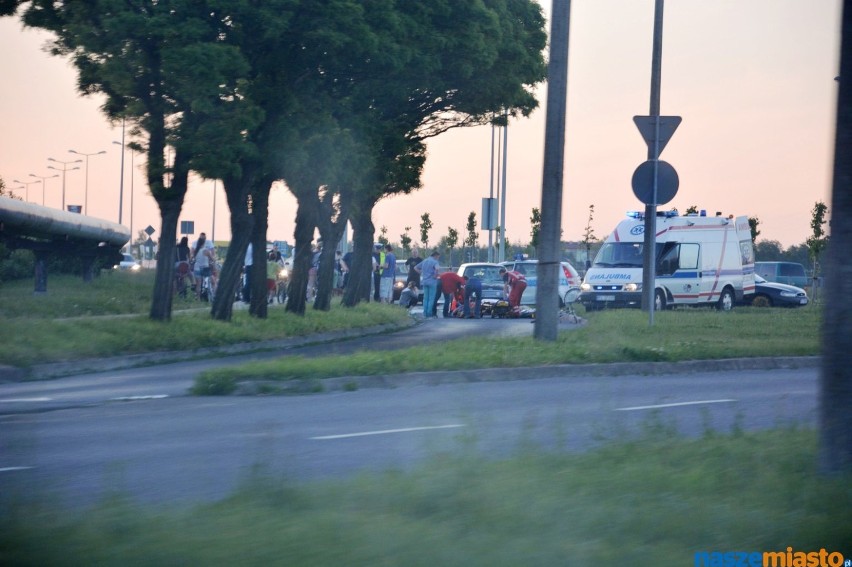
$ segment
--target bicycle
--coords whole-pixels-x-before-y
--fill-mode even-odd
[[[216,279],[214,273],[218,274],[218,267],[212,267],[211,265],[210,275],[202,276],[200,281],[199,298],[202,301],[206,301],[211,303],[214,301],[216,290]]]
[[[190,268],[189,263],[185,261],[182,261],[177,264],[175,271],[173,293],[182,298],[186,298],[188,286],[187,281],[190,277]]]

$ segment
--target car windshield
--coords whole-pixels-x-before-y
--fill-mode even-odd
[[[462,275],[468,277],[477,277],[485,284],[491,284],[498,283],[502,285],[502,279],[499,272],[500,266],[476,265],[466,267]]]

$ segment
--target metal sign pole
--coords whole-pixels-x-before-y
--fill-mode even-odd
[[[654,161],[654,168],[653,195],[652,202],[645,207],[644,232],[643,279],[643,309],[647,309],[649,313],[649,324],[653,326],[654,320],[655,296],[655,267],[657,191],[658,164],[659,154],[659,130],[662,42],[662,32],[664,0],[655,0],[655,11],[653,40],[650,115],[656,118],[655,123],[655,143],[649,146],[648,159]]]

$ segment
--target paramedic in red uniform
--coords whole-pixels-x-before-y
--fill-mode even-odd
[[[464,288],[465,281],[463,277],[454,272],[445,272],[438,276],[439,283],[437,288],[443,295],[444,300],[443,313],[443,318],[451,317],[450,312],[450,305],[454,296]]]
[[[508,294],[507,300],[511,310],[515,310],[519,307],[522,295],[527,286],[526,280],[524,275],[516,271],[508,271],[502,267],[499,272],[504,282],[504,295]]]

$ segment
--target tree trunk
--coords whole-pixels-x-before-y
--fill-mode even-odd
[[[154,320],[167,321],[171,319],[173,296],[174,262],[176,242],[177,225],[183,203],[169,200],[158,202],[161,218],[161,225],[156,264],[156,270],[152,301],[149,317]]]
[[[852,471],[852,379],[852,335],[849,331],[849,322],[852,318],[852,265],[847,258],[848,252],[852,247],[852,2],[846,0],[843,5],[839,84],[831,214],[831,232],[827,250],[825,277],[826,286],[824,295],[825,303],[823,327],[823,357],[821,375],[820,410],[820,439],[819,468],[825,474],[840,474]]]
[[[253,211],[254,223],[251,240],[253,248],[251,284],[251,302],[249,311],[252,316],[263,319],[267,318],[268,312],[268,293],[266,281],[267,277],[267,261],[266,246],[268,227],[268,211],[269,193],[272,181],[268,181],[258,185],[257,189],[253,194]]]
[[[234,300],[244,264],[247,247],[251,237],[254,220],[247,207],[248,183],[243,178],[236,180],[223,180],[227,199],[230,211],[231,239],[224,264],[221,270],[217,290],[211,310],[211,315],[215,320],[230,321],[232,317]]]
[[[335,253],[348,221],[348,200],[344,199],[339,200],[340,209],[335,211],[332,195],[328,194],[319,201],[319,216],[317,225],[325,247],[321,260],[317,280],[317,294],[314,304],[314,310],[330,311],[333,288],[336,276]]]
[[[294,233],[295,245],[295,253],[293,257],[293,267],[288,287],[288,300],[286,306],[287,311],[300,315],[304,315],[306,307],[307,288],[309,272],[311,267],[313,238],[316,227],[316,211],[308,204],[304,203],[304,199],[300,199],[297,206],[296,225]]]
[[[371,219],[371,208],[358,206],[352,208],[353,244],[353,256],[349,279],[343,298],[343,306],[353,307],[361,301],[369,301],[370,297],[372,277],[372,255],[373,241],[375,229]]]

